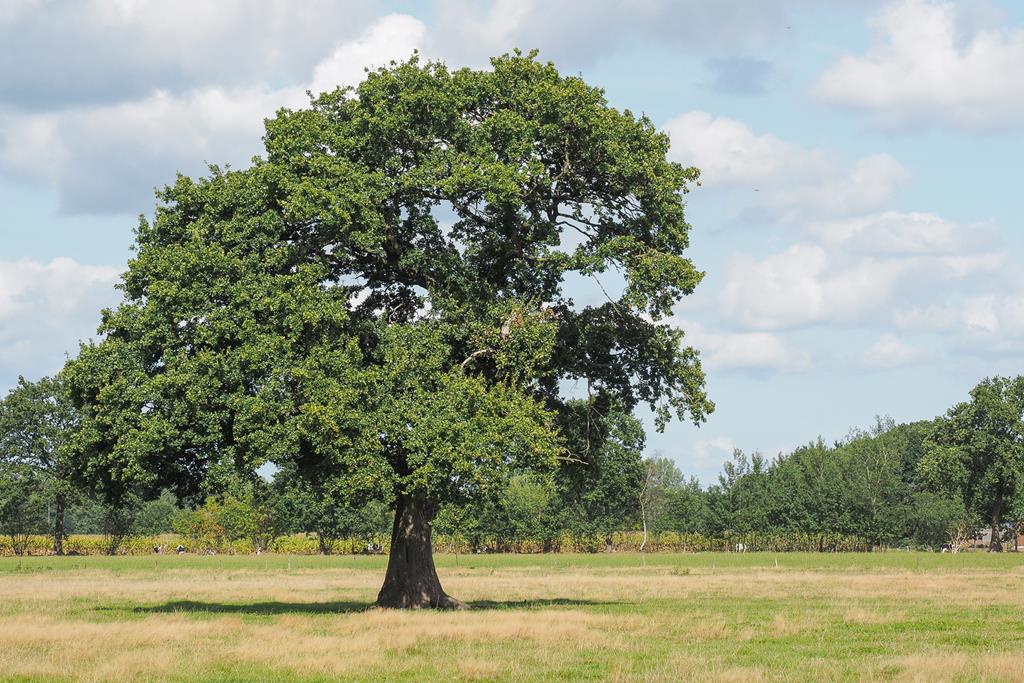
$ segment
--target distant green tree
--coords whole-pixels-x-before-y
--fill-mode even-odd
[[[835,449],[835,456],[841,464],[847,487],[847,496],[852,524],[848,531],[868,539],[876,546],[893,545],[906,535],[911,492],[904,478],[904,456],[901,450],[907,446],[892,418],[877,418],[876,423],[870,431],[854,431],[842,445]]]
[[[228,541],[249,541],[256,552],[263,552],[269,549],[271,543],[283,533],[281,525],[283,517],[276,508],[274,500],[263,492],[250,489],[236,494],[228,493],[221,496],[217,523],[223,528]]]
[[[72,480],[73,471],[69,459],[69,448],[73,432],[78,423],[78,415],[71,403],[61,378],[45,378],[33,383],[19,376],[18,383],[0,403],[0,462],[28,467],[35,473],[29,480],[40,489],[34,494],[53,500],[52,529],[54,551],[58,556],[64,554],[65,519],[69,503],[76,493]]]
[[[683,474],[671,459],[655,455],[644,460],[644,480],[642,486],[641,505],[642,523],[645,530],[650,533],[657,533],[665,530],[668,526],[669,506],[673,495],[683,484]]]
[[[177,498],[169,491],[163,491],[158,498],[142,503],[135,517],[134,524],[135,531],[141,535],[150,536],[173,532],[173,520],[180,510]]]
[[[312,529],[317,533],[321,554],[331,554],[336,541],[343,539],[356,540],[363,544],[390,533],[392,513],[387,503],[377,500],[370,500],[357,507],[351,507],[343,501],[328,495],[313,498],[310,510],[313,524]]]
[[[185,538],[186,548],[200,552],[224,552],[229,548],[230,540],[222,523],[221,514],[221,502],[215,498],[210,498],[202,505],[190,510],[183,510],[176,515],[173,521],[174,532]]]
[[[936,424],[926,453],[918,464],[921,477],[933,490],[943,492],[952,498],[961,498],[969,511],[991,523],[990,551],[1002,551],[1003,520],[1012,501],[1024,485],[1024,375],[1015,378],[995,377],[983,380],[970,392],[971,400],[956,405]]]
[[[844,462],[820,439],[805,446],[801,446],[777,462],[773,468],[770,486],[766,494],[770,499],[771,518],[779,530],[816,535],[831,533],[852,534],[855,529]]]
[[[885,434],[892,448],[896,451],[900,458],[902,471],[901,478],[911,491],[919,491],[925,489],[920,480],[918,464],[926,451],[926,443],[934,428],[935,420],[924,420],[915,422],[895,425],[888,428]]]
[[[559,513],[560,502],[555,493],[552,481],[547,477],[539,477],[529,474],[521,474],[512,477],[506,490],[496,497],[482,500],[461,511],[450,511],[448,521],[454,532],[466,538],[475,548],[492,547],[498,550],[510,550],[527,541],[541,541],[548,550],[554,538],[561,530],[561,525],[565,520]]]
[[[941,494],[932,492],[920,492],[913,494],[907,517],[909,536],[910,540],[920,546],[936,548],[946,545],[954,552],[959,551],[961,545],[974,530],[975,517],[969,514],[961,499],[950,498]]]
[[[1004,520],[1012,526],[1015,533],[1019,536],[1024,535],[1024,486],[1018,486],[1016,492],[1009,500],[1006,511],[1004,514]]]
[[[478,504],[471,504],[457,505],[449,504],[441,506],[433,524],[435,530],[440,533],[446,535],[456,543],[465,543],[472,549],[481,549],[484,545],[484,540],[491,532],[485,520],[487,514],[485,510],[481,509],[486,503],[482,501]]]
[[[42,494],[42,484],[39,480],[39,473],[32,468],[22,464],[0,463],[0,533],[9,537],[15,554],[22,555],[26,553],[31,535],[43,532],[46,527],[46,502]]]
[[[513,544],[539,539],[547,548],[558,531],[555,527],[553,506],[558,504],[552,481],[534,476],[523,474],[512,478],[507,489],[499,499],[503,513],[505,533],[507,537]]]
[[[137,525],[137,518],[144,505],[143,499],[132,493],[121,497],[115,504],[105,503],[100,503],[98,526],[105,539],[105,554],[110,555],[116,555],[125,541],[139,533]]]
[[[639,420],[615,408],[599,414],[589,402],[577,401],[567,404],[570,425],[563,429],[574,457],[559,468],[554,479],[565,527],[581,537],[604,537],[606,549],[611,550],[612,534],[616,531],[635,526],[639,520],[641,494],[644,478],[642,455],[646,435]]]
[[[766,530],[770,525],[769,493],[770,489],[768,465],[762,455],[756,452],[749,456],[739,449],[735,449],[731,459],[724,462],[717,486],[720,496],[718,503],[718,511],[722,518],[720,523],[725,529],[740,533],[747,533]]]
[[[321,554],[332,554],[337,541],[341,539],[356,539],[368,541],[381,535],[387,535],[390,529],[389,519],[391,511],[389,500],[378,500],[362,501],[344,489],[337,488],[333,480],[318,482],[300,475],[294,463],[286,463],[275,474],[272,486],[276,499],[275,508],[281,518],[280,524],[282,529],[291,532],[299,531],[316,533]]]
[[[682,481],[680,485],[667,490],[665,511],[662,523],[665,529],[682,533],[700,533],[708,535],[714,535],[708,521],[710,511],[706,494],[699,482],[694,476]]]

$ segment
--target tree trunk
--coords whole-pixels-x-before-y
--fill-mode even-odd
[[[644,499],[646,488],[646,482],[644,488],[641,493],[640,498],[641,515],[642,519],[643,536],[642,541],[639,547],[639,552],[644,552],[648,541],[648,532],[646,508],[644,503]]]
[[[328,555],[332,554],[333,539],[325,538],[324,533],[317,532],[319,549],[321,555]]]
[[[59,556],[64,555],[65,522],[67,502],[65,493],[57,493],[55,499],[55,514],[54,537],[54,553]]]
[[[432,554],[431,524],[434,512],[433,505],[419,497],[401,494],[397,498],[388,565],[384,582],[377,599],[377,606],[388,608],[415,609],[423,608],[464,609],[466,605],[444,593],[437,575]]]
[[[1003,497],[1001,493],[997,497],[992,513],[991,528],[991,536],[989,552],[1002,552],[1003,548],[1001,540],[1001,520],[1003,504]]]

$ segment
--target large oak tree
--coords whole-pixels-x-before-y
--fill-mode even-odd
[[[701,422],[711,408],[697,354],[665,318],[703,276],[683,254],[689,243],[682,196],[699,172],[668,161],[669,141],[646,117],[610,108],[601,90],[518,52],[494,59],[490,70],[449,70],[442,64],[412,60],[369,73],[359,87],[321,94],[305,110],[283,110],[266,123],[266,154],[244,170],[213,169],[205,179],[182,178],[161,192],[154,220],[140,220],[135,255],[122,281],[125,302],[104,314],[100,343],[85,345],[66,373],[84,417],[77,439],[78,470],[113,496],[130,486],[173,487],[181,496],[198,489],[208,468],[228,463],[249,471],[265,462],[292,463],[332,498],[350,504],[373,497],[393,500],[395,516],[389,563],[377,603],[394,607],[459,606],[441,588],[432,559],[430,529],[438,504],[493,495],[516,473],[554,468],[561,461],[583,461],[609,429],[600,423],[608,412],[649,404],[660,428],[673,417]],[[566,406],[586,390],[589,428],[564,428],[579,412]],[[565,285],[591,282],[599,299],[576,303]]]

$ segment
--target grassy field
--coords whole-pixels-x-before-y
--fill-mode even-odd
[[[883,554],[772,554],[439,556],[438,565],[446,590],[476,607],[461,613],[403,613],[368,609],[383,576],[384,557],[189,556],[0,559],[0,680],[509,680],[740,680],[1024,680],[1024,554],[989,555],[981,553],[950,555],[896,552]]]

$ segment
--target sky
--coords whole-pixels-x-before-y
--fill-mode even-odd
[[[672,458],[685,473],[711,483],[735,447],[773,456],[820,437],[831,443],[887,414],[900,422],[933,418],[957,402],[984,376],[1021,374],[1024,357],[1024,232],[1019,185],[1024,143],[1024,4],[1007,0],[702,0],[594,2],[524,0],[404,2],[249,0],[0,0],[0,386],[4,392],[22,375],[32,379],[58,371],[82,340],[94,337],[100,310],[119,301],[114,285],[127,264],[139,214],[153,213],[153,189],[173,181],[176,173],[202,175],[208,162],[240,168],[261,151],[262,120],[281,107],[300,108],[313,93],[359,82],[364,69],[407,57],[414,51],[452,66],[487,67],[489,57],[522,47],[604,89],[611,106],[646,114],[672,138],[671,159],[702,169],[702,184],[686,196],[694,262],[708,276],[671,318],[701,352],[716,410],[702,426],[675,422],[659,435],[649,419],[648,451]]]

